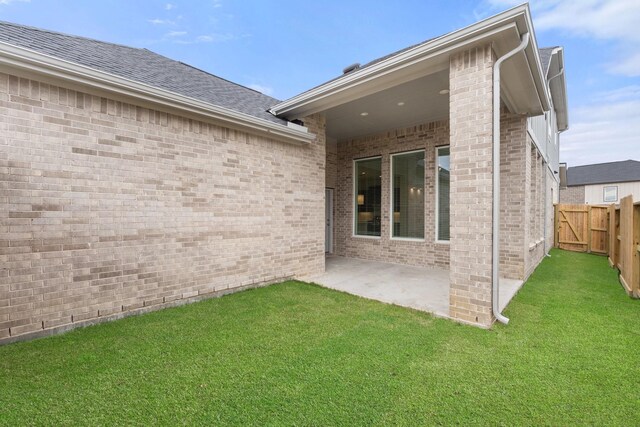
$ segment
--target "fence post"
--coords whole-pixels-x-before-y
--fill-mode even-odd
[[[617,234],[616,225],[616,207],[614,203],[609,206],[609,231],[608,235],[609,239],[609,249],[608,247],[609,255],[609,260],[611,267],[615,268],[617,264],[616,255]]]
[[[557,249],[559,246],[559,204],[555,204],[554,207],[554,245]]]
[[[637,251],[637,245],[634,245],[635,238],[634,234],[634,208],[632,196],[628,196],[620,199],[620,211],[619,232],[620,238],[618,255],[619,259],[618,262],[620,274],[619,275],[620,280],[625,289],[630,296],[634,295],[633,273],[635,261],[635,254]]]
[[[633,244],[632,251],[633,249],[632,261],[633,269],[632,276],[632,293],[636,298],[640,298],[640,202],[633,205]]]
[[[587,205],[587,236],[587,253],[591,253],[592,251],[592,219],[592,209],[591,205]]]

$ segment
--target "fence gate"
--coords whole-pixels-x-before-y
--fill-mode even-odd
[[[555,208],[555,239],[556,243],[559,248],[572,251],[596,253],[604,255],[608,253],[608,207],[577,204],[558,204]]]

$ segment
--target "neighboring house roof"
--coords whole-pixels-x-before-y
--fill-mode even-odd
[[[596,184],[615,183],[640,181],[640,161],[631,160],[621,161],[571,167],[567,169],[567,186],[576,186]]]
[[[0,21],[0,41],[9,44],[104,72],[136,82],[171,92],[272,122],[282,124],[287,122],[275,117],[266,111],[279,100],[185,64],[162,56],[146,49],[134,48],[116,44]]]

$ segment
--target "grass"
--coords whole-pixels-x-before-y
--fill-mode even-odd
[[[299,282],[290,282],[70,332],[64,335],[0,347],[0,425],[36,424],[99,425],[121,424],[346,425],[415,425],[419,424],[526,425],[640,425],[640,302],[627,298],[605,258],[556,250],[536,271],[505,312],[511,319],[509,326],[497,325],[490,331],[465,326],[414,311],[370,301]]]

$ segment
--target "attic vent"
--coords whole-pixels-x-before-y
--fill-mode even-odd
[[[347,74],[360,68],[360,63],[355,63],[353,64],[352,64],[343,69],[343,74]]]

